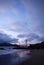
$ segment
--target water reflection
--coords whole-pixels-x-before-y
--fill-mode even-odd
[[[30,50],[17,50],[19,51],[9,54],[5,54],[7,55],[0,56],[0,65],[16,65],[22,62],[31,57],[30,52]]]
[[[17,54],[21,57],[23,57],[28,55],[29,53],[30,55],[30,51],[29,50],[25,50]]]

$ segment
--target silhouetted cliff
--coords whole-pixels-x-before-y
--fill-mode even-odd
[[[30,49],[39,49],[44,48],[44,40],[43,42],[35,44],[31,44],[31,45],[27,47]]]

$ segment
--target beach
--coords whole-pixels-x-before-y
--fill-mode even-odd
[[[23,49],[17,49],[16,51],[16,48],[13,52],[6,54],[4,54],[0,55],[0,65],[44,65],[44,49],[33,49],[29,50]]]
[[[31,57],[32,55],[32,57],[21,64],[19,65],[44,65],[44,49],[40,49],[38,50],[32,50]]]
[[[11,49],[13,50],[2,50],[2,53],[1,53],[0,54],[0,65],[17,65],[23,62],[24,61],[25,61],[29,58],[31,57],[30,52],[30,50],[20,49],[13,49],[15,50]],[[0,49],[0,53],[1,51]]]

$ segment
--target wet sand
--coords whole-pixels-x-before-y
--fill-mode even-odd
[[[7,54],[0,55],[0,65],[17,65],[21,63],[29,58],[30,58],[30,50],[26,50],[20,49],[22,50],[16,49],[18,50],[14,50],[14,52]],[[4,49],[4,51],[5,51],[5,50]],[[8,50],[8,52],[9,52],[9,51]],[[28,54],[29,54],[29,55],[28,56]]]
[[[10,52],[10,54],[0,55],[0,65],[44,65],[44,49],[40,49],[28,50],[22,50],[24,49],[20,50],[20,52],[18,49],[18,52],[15,52],[11,54]]]
[[[31,55],[33,57],[30,58],[26,61],[19,65],[44,65],[44,49],[40,49],[38,50],[32,50]]]

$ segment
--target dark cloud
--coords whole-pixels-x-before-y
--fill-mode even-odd
[[[24,34],[20,34],[19,33],[18,38],[23,38],[28,36]]]
[[[11,43],[12,42],[17,43],[18,41],[18,39],[14,38],[13,39],[9,36],[7,34],[1,33],[0,34],[0,43],[6,42],[10,42]]]
[[[18,38],[27,38],[28,41],[32,41],[32,40],[40,38],[38,37],[40,36],[34,33],[30,33],[32,34],[22,34],[18,35]]]
[[[38,39],[39,37],[40,36],[34,33],[32,33],[27,36],[28,37],[27,40],[30,41],[35,40],[33,39]]]
[[[38,41],[44,41],[44,37],[41,37],[36,40]]]
[[[18,43],[18,39],[15,38],[11,40],[11,42],[16,43]]]

